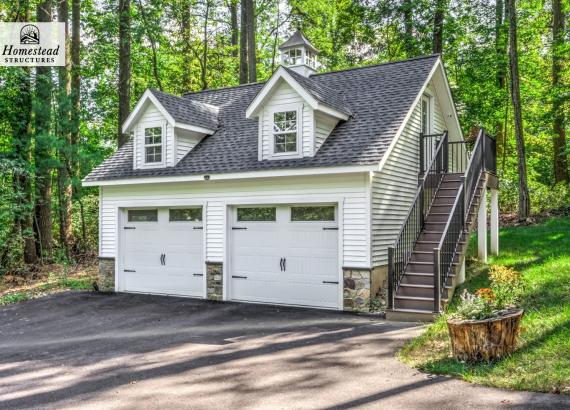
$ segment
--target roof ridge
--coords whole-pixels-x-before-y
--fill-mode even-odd
[[[313,77],[320,76],[342,72],[357,70],[389,65],[403,63],[411,61],[426,59],[435,57],[439,57],[442,55],[439,53],[415,57],[402,60],[395,61],[391,61],[380,63],[366,65],[357,67],[353,67],[344,69],[335,70],[324,72],[319,73],[311,74],[309,78]]]
[[[318,76],[324,76],[324,75],[363,69],[395,64],[418,60],[431,58],[436,57],[440,57],[442,54],[437,53],[433,54],[420,56],[402,60],[395,61],[391,61],[380,63],[348,68],[344,69],[335,70],[313,74],[305,78],[312,78]],[[218,91],[230,89],[234,89],[251,86],[265,84],[268,80],[252,83],[235,85],[233,86],[227,86],[203,90],[186,92],[182,94],[181,98],[192,95],[205,93]]]
[[[182,94],[181,98],[185,98],[186,96],[204,93],[211,92],[219,91],[229,89],[234,89],[251,86],[264,84],[268,81],[260,81],[254,83],[240,84],[231,86],[227,86],[216,88],[194,91],[186,92]]]
[[[152,88],[149,87],[149,90],[154,93],[154,92],[158,92],[159,93],[164,94],[170,97],[174,97],[180,99],[184,102],[195,104],[204,105],[202,106],[210,107],[218,111],[220,107],[215,105],[196,100],[188,99],[181,96],[176,95]]]

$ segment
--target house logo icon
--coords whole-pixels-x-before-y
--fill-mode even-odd
[[[37,26],[29,24],[22,27],[20,31],[20,44],[25,45],[40,45],[40,32]]]

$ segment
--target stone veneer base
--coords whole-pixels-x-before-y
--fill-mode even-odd
[[[207,299],[212,300],[219,301],[223,301],[223,263],[219,262],[206,262],[206,269],[207,291]]]
[[[107,257],[98,257],[99,262],[98,283],[99,290],[103,292],[115,292],[115,259]]]
[[[343,268],[343,310],[347,311],[366,312],[370,312],[371,284],[371,269],[347,268]]]

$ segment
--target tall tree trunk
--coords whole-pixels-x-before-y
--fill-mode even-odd
[[[51,106],[52,90],[51,67],[36,67],[36,100],[34,105],[35,123],[35,135],[36,133],[34,156],[36,171],[35,187],[36,185],[35,219],[36,249],[39,257],[46,255],[51,251],[52,241],[51,202],[52,189],[51,176],[52,147],[50,134],[51,128]],[[52,16],[52,0],[45,0],[37,4],[37,22],[51,22]]]
[[[432,52],[435,54],[441,54],[443,47],[443,26],[447,5],[447,0],[436,0],[435,3],[433,34],[433,41]]]
[[[249,0],[241,0],[240,21],[240,47],[239,51],[240,55],[239,74],[239,84],[246,84],[248,81],[248,66],[247,62],[248,58],[247,45],[247,20],[248,22],[247,14],[248,10],[246,4]]]
[[[65,36],[66,40],[65,45],[66,51],[65,66],[58,67],[58,80],[59,84],[58,97],[58,107],[57,126],[59,167],[57,168],[58,196],[59,236],[61,245],[64,249],[66,256],[69,260],[70,254],[70,246],[72,242],[72,227],[71,223],[72,213],[72,190],[70,174],[71,166],[70,159],[72,154],[71,149],[72,144],[71,140],[70,123],[70,96],[71,92],[70,63],[68,23],[69,13],[67,0],[58,0],[58,21],[65,23]]]
[[[20,91],[16,96],[15,106],[19,108],[11,119],[12,121],[14,155],[19,166],[14,176],[14,187],[17,193],[22,199],[22,205],[18,207],[18,211],[15,216],[14,225],[18,230],[24,242],[23,253],[24,263],[31,264],[37,262],[36,246],[34,236],[33,219],[33,202],[32,179],[29,171],[31,160],[31,134],[30,130],[32,119],[32,105],[31,70],[27,67],[19,67],[19,87]],[[21,22],[30,21],[30,6],[29,1],[21,1],[14,21]]]
[[[526,159],[521,106],[518,61],[517,27],[516,10],[516,0],[507,0],[509,20],[509,54],[511,82],[511,97],[513,106],[514,118],[514,127],[517,146],[519,187],[519,201],[518,212],[519,220],[526,220],[530,214],[530,199],[527,180]]]
[[[145,8],[141,1],[142,0],[137,0],[137,3],[147,37],[151,46],[152,57],[151,58],[152,62],[153,74],[154,77],[159,90],[163,91],[163,89],[159,73],[158,66],[157,56],[156,43],[155,39],[149,27],[149,23],[148,19],[146,15]]]
[[[561,0],[552,0],[553,25],[552,28],[552,79],[553,99],[552,110],[554,139],[553,144],[554,174],[556,182],[569,182],[568,161],[568,155],[566,151],[566,143],[565,120],[562,76],[564,70],[563,66],[566,52],[565,47],[565,17],[561,4]]]
[[[190,67],[191,65],[191,50],[190,46],[191,38],[190,28],[191,24],[190,2],[187,0],[182,1],[181,28],[182,48],[184,69],[182,71],[182,76],[183,88],[187,91],[192,90],[192,79]]]
[[[506,17],[505,9],[506,5],[503,0],[497,0],[495,12],[495,52],[496,74],[496,84],[501,98],[500,103],[502,106],[504,101],[505,112],[508,112],[508,92],[506,89],[507,51],[508,39],[508,28],[505,23]],[[498,119],[495,125],[495,131],[498,150],[501,152],[504,158],[506,154],[506,131],[504,127],[504,120]]]
[[[256,27],[255,5],[254,0],[245,0],[248,9],[246,14],[247,20],[246,24],[247,40],[248,62],[248,81],[251,83],[257,81],[256,66],[256,48],[255,25]]]
[[[207,62],[208,54],[208,29],[210,9],[211,3],[210,5],[210,0],[206,0],[206,5],[204,17],[203,32],[203,44],[201,70],[201,76],[202,90],[208,89],[207,78],[207,74],[208,60]]]
[[[271,73],[273,73],[275,69],[276,58],[278,46],[279,33],[280,21],[280,11],[279,4],[277,4],[276,11],[276,25],[274,31],[274,36],[272,48],[272,56],[271,69]]]
[[[130,89],[131,67],[131,46],[130,23],[130,0],[119,0],[119,81],[118,85],[119,101],[118,124],[118,146],[120,147],[128,141],[128,135],[122,133],[122,125],[128,116],[130,111]]]
[[[232,51],[232,56],[237,59],[238,53],[239,29],[238,22],[238,18],[237,13],[238,15],[237,4],[238,6],[237,0],[229,0],[229,6],[228,4],[230,15],[231,41]]]
[[[411,0],[403,0],[402,5],[402,12],[404,24],[404,47],[406,54],[407,58],[415,57],[415,47],[413,33],[413,4]]]
[[[72,0],[72,23],[71,46],[71,103],[70,122],[71,144],[70,169],[69,174],[72,179],[73,197],[78,199],[81,185],[76,182],[79,175],[77,157],[77,150],[79,139],[80,111],[80,77],[81,73],[80,62],[80,26],[81,0]]]

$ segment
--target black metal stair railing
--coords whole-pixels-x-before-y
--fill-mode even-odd
[[[448,146],[448,133],[444,132],[440,137],[436,148],[428,163],[427,170],[422,177],[414,199],[408,211],[407,216],[393,246],[388,248],[388,309],[392,309],[394,305],[394,297],[411,256],[417,240],[421,232],[427,215],[444,174],[448,172],[449,159]],[[422,170],[425,151],[424,146],[425,138],[420,138],[420,170]]]
[[[447,282],[452,271],[455,259],[459,249],[461,239],[466,230],[466,226],[481,176],[483,172],[496,173],[496,142],[481,129],[478,135],[465,172],[461,177],[462,182],[455,200],[449,217],[447,221],[439,244],[434,249],[434,305],[433,312],[441,312],[441,299],[446,287]]]

